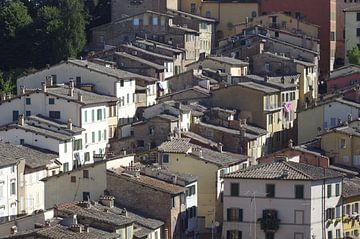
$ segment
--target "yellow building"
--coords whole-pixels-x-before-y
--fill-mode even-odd
[[[343,178],[343,191],[342,195],[343,199],[343,211],[342,215],[343,215],[342,221],[343,229],[343,235],[347,238],[360,238],[360,222],[359,215],[360,193],[360,178]]]
[[[313,38],[318,39],[319,26],[309,23],[305,22],[301,20],[283,13],[273,13],[271,14],[259,16],[252,18],[247,21],[246,20],[238,23],[234,25],[235,30],[235,34],[243,33],[243,30],[249,27],[253,27],[259,25],[270,28],[278,29],[283,30],[296,34],[303,34],[309,37]]]
[[[340,164],[346,166],[359,168],[360,166],[360,121],[357,120],[352,122],[348,125],[341,126],[334,128],[329,131],[324,133],[321,137],[321,148],[330,159],[332,163]]]
[[[248,18],[250,18],[258,16],[259,9],[259,5],[258,0],[240,0],[236,1],[226,0],[211,1],[201,0],[185,0],[181,2],[180,7],[182,11],[189,12],[210,18],[215,18],[218,22],[216,35],[217,39],[221,39],[235,34],[235,30],[234,26],[236,23],[243,22]]]
[[[243,155],[211,150],[200,146],[189,143],[191,139],[185,138],[178,138],[165,142],[158,147],[158,160],[161,165],[166,167],[171,171],[182,173],[189,173],[198,177],[198,218],[204,220],[206,229],[217,225],[217,222],[222,222],[222,203],[223,179],[220,177],[226,173],[235,171],[246,166],[248,157]]]

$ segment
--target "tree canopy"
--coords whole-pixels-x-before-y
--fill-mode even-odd
[[[360,65],[360,49],[357,47],[355,47],[353,48],[347,52],[347,56],[349,60],[350,63],[353,64]]]

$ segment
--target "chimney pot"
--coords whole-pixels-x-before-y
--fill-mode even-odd
[[[25,123],[24,115],[22,114],[20,114],[18,118],[18,124],[21,126],[23,126]]]
[[[71,79],[69,82],[69,91],[68,95],[72,97],[74,96],[74,83]]]
[[[73,126],[71,118],[69,118],[67,122],[67,129],[72,130],[73,128]]]
[[[17,233],[17,226],[15,225],[11,227],[11,234],[13,235]]]
[[[78,95],[78,101],[81,102],[83,101],[83,97],[82,93],[79,92]]]
[[[45,82],[41,82],[42,90],[45,94],[47,91],[47,87]]]
[[[24,95],[26,90],[25,91],[25,86],[23,85],[20,86],[20,91],[21,95]]]

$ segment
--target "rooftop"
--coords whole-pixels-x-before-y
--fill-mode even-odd
[[[125,52],[115,52],[115,55],[122,57],[124,57],[138,62],[148,66],[152,68],[154,68],[158,70],[163,70],[166,68],[162,65],[160,65],[155,63],[151,61],[146,60],[143,58],[133,55],[129,54]]]
[[[157,53],[151,51],[138,47],[131,44],[124,44],[120,46],[123,47],[136,51],[144,53],[151,56],[155,58],[158,58],[163,59],[169,61],[173,61],[173,57],[172,57]]]
[[[244,79],[248,79],[261,84],[280,89],[295,89],[297,86],[296,82],[298,81],[300,74],[296,74],[298,75],[290,75],[271,77],[263,77],[256,75],[248,75],[241,77]]]
[[[360,66],[354,65],[348,65],[336,69],[330,73],[329,81],[330,80],[335,79],[339,77],[343,77],[354,74],[359,74],[360,72]]]
[[[344,178],[343,181],[342,196],[346,198],[354,196],[359,196],[360,194],[360,178],[356,177],[352,178]]]
[[[360,7],[358,4],[357,6],[353,6],[345,9],[342,11],[347,12],[360,12]]]
[[[148,39],[145,39],[138,37],[136,40],[137,43],[143,44],[149,46],[153,46],[155,48],[159,48],[173,52],[177,54],[179,54],[185,52],[185,50],[180,48],[177,48],[171,45],[163,43]]]
[[[159,167],[151,166],[143,166],[145,167],[141,167],[141,173],[147,176],[152,177],[169,182],[169,183],[173,183],[180,186],[185,186],[191,183],[196,182],[198,178],[196,176],[186,173],[181,173],[167,170],[167,169]]]
[[[98,221],[118,227],[121,226],[125,226],[134,222],[134,220],[125,216],[126,215],[119,214],[109,210],[104,210],[104,207],[99,205],[91,205],[90,202],[84,202],[90,205],[88,208],[84,207],[79,204],[75,202],[68,203],[64,203],[57,206],[57,212],[60,217],[70,217],[73,215],[77,215],[80,217],[85,218],[91,220]]]
[[[82,105],[88,105],[104,103],[116,102],[119,100],[115,97],[94,93],[76,88],[74,88],[74,92],[72,96],[69,93],[69,86],[65,85],[64,86],[60,86],[50,87],[47,88],[46,94],[54,96],[71,101],[78,103]],[[82,99],[80,102],[79,98],[79,95],[82,95]]]
[[[279,92],[279,90],[278,89],[254,82],[241,82],[243,83],[238,83],[238,85],[243,87],[248,88],[265,93],[266,94],[274,94]]]
[[[251,179],[277,180],[318,180],[325,179],[342,177],[344,175],[333,170],[326,168],[318,167],[307,164],[291,162],[292,161],[276,161],[266,164],[261,164],[257,165],[231,173],[225,175],[225,178]]]
[[[52,152],[25,145],[14,145],[0,140],[0,167],[4,167],[16,164],[21,160],[25,160],[26,165],[32,168],[36,168],[44,166],[48,164],[52,161],[57,159],[58,155]]]
[[[185,192],[185,188],[174,184],[170,183],[151,177],[145,175],[141,175],[137,177],[132,175],[124,174],[124,169],[122,168],[118,168],[116,169],[108,170],[107,174],[110,174],[114,176],[120,177],[126,180],[148,187],[156,189],[156,190],[175,195],[178,194]]]
[[[246,161],[248,157],[244,155],[231,153],[227,152],[220,152],[209,149],[190,143],[190,138],[176,138],[165,142],[161,144],[157,149],[162,152],[175,153],[179,153],[190,154],[201,160],[214,164],[221,167],[227,167],[239,163]],[[201,156],[197,155],[194,150],[201,150]]]
[[[249,65],[249,63],[241,60],[230,57],[222,56],[209,56],[208,59],[209,59],[220,62],[226,64],[228,64],[236,66],[245,66]]]
[[[213,22],[217,21],[215,19],[203,17],[199,15],[192,14],[187,12],[180,11],[178,10],[168,9],[167,12],[171,14],[175,13],[181,15],[186,16],[192,18],[194,18],[201,21]]]

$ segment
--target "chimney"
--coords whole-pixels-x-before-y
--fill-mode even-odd
[[[89,226],[85,225],[84,226],[84,232],[89,233],[90,231],[89,230]]]
[[[25,87],[26,86],[22,85],[20,87],[20,94],[23,95],[24,95],[26,90],[25,91]]]
[[[245,137],[246,131],[247,130],[243,127],[241,127],[240,130],[240,136]]]
[[[69,118],[67,122],[67,128],[68,130],[72,130],[73,128],[73,126],[71,118]]]
[[[78,101],[81,102],[83,101],[83,97],[82,93],[79,92],[78,95]]]
[[[349,124],[352,120],[352,114],[348,114],[348,122]]]
[[[77,205],[83,208],[90,208],[91,206],[90,202],[86,201],[81,201],[83,202],[79,202]]]
[[[101,204],[110,208],[113,208],[114,206],[114,201],[115,197],[111,196],[101,196],[100,198],[100,202]]]
[[[74,96],[74,83],[71,79],[69,82],[69,91],[68,95],[72,97]]]
[[[180,109],[180,102],[175,102],[175,106],[174,104],[175,108]]]
[[[268,82],[269,78],[270,77],[266,75],[264,78],[264,82]]]
[[[42,90],[45,94],[47,91],[47,87],[45,82],[41,82]]]
[[[53,78],[50,74],[50,76],[47,76],[46,79],[46,85],[51,87],[52,85],[53,87]]]
[[[291,138],[288,143],[288,147],[291,149],[293,149],[294,148],[293,141]]]
[[[70,230],[77,233],[82,233],[83,231],[83,225],[79,224],[73,224],[70,226]]]
[[[123,208],[122,213],[121,214],[126,217],[128,217],[128,214],[126,208]]]
[[[18,125],[23,126],[24,126],[25,122],[25,118],[23,114],[20,114],[18,118]]]
[[[165,228],[164,231],[164,239],[168,239],[169,237],[168,232],[168,228]]]
[[[18,231],[17,230],[17,226],[15,225],[11,227],[11,235],[13,235],[17,233]]]
[[[223,151],[223,145],[220,141],[217,145],[218,151],[222,153]]]
[[[140,177],[140,168],[133,165],[135,164],[132,162],[131,161],[130,166],[124,168],[126,169],[122,172],[125,174],[135,177]]]
[[[5,101],[6,99],[6,94],[4,93],[2,94],[1,95],[1,101]]]
[[[202,150],[203,149],[199,147],[195,147],[194,149],[193,147],[192,153],[201,158],[203,158]]]
[[[177,175],[174,175],[172,178],[172,182],[173,184],[177,184],[177,179],[178,179]]]

